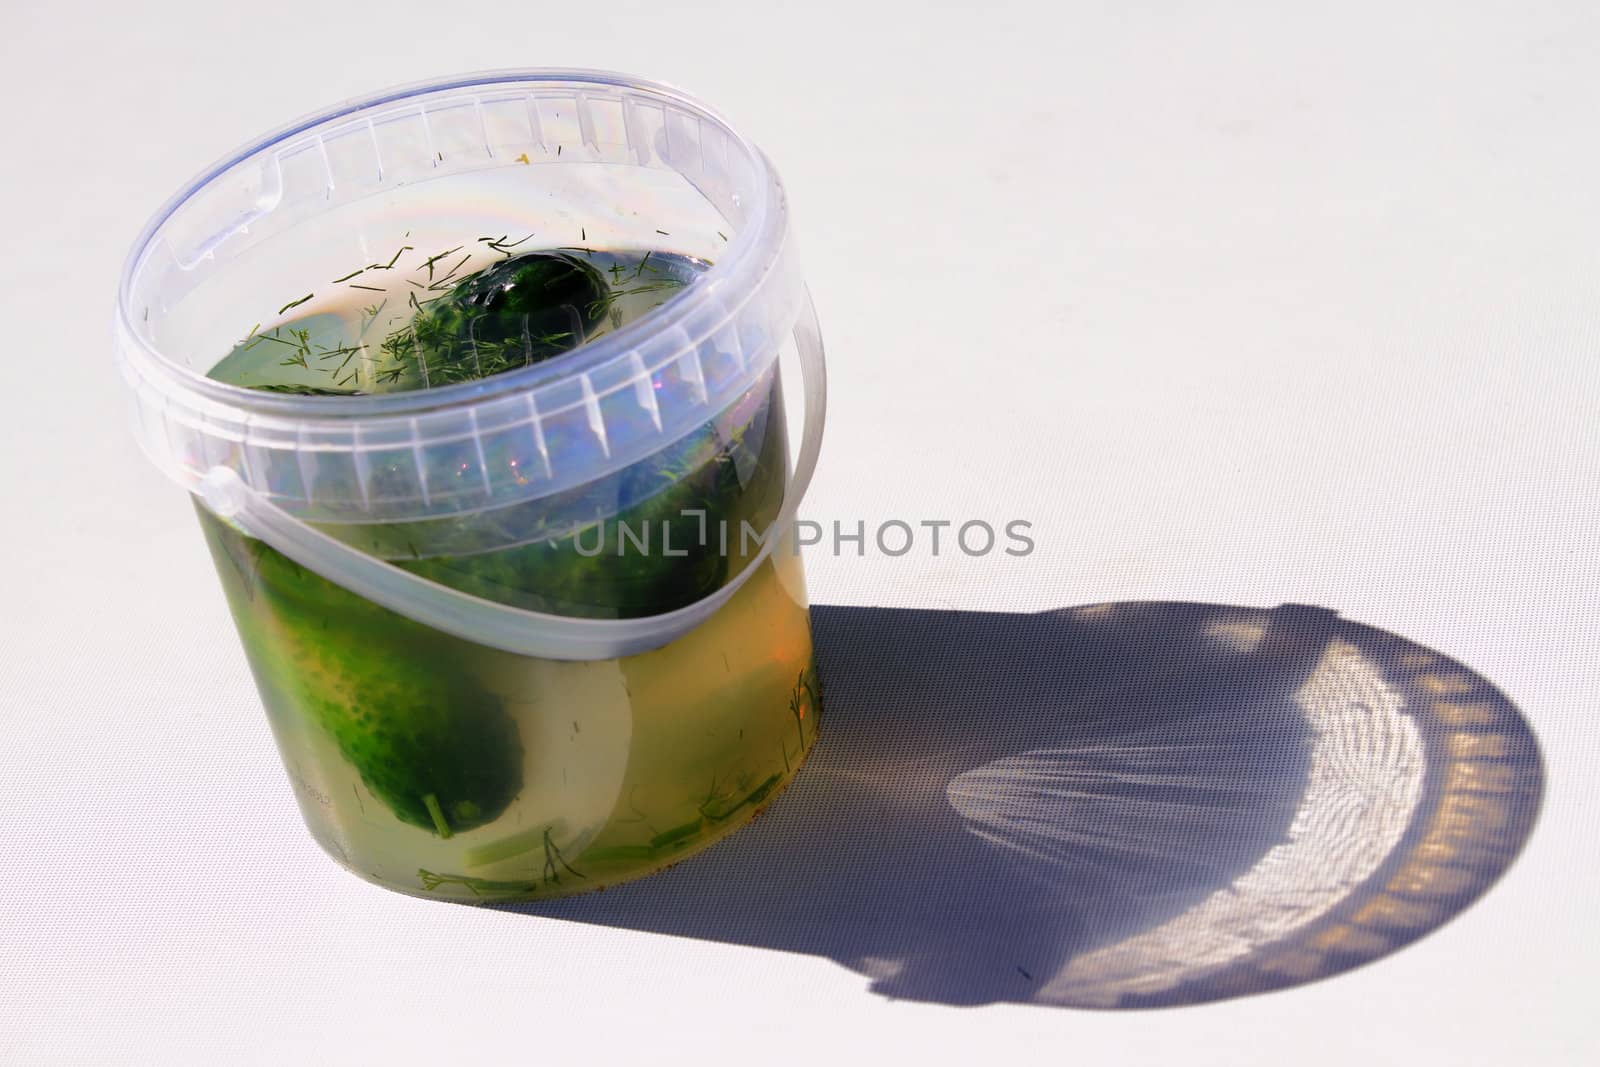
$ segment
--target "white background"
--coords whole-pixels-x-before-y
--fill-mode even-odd
[[[7,6],[0,61],[6,103],[0,188],[6,520],[0,524],[0,1060],[19,1063],[696,1062],[1058,1062],[1553,1064],[1595,1062],[1592,991],[1600,932],[1596,855],[1600,412],[1600,15],[1587,3],[1094,4],[640,3],[276,1],[268,5],[107,3]],[[811,558],[814,603],[1021,611],[1134,598],[1324,606],[1446,652],[1500,685],[1537,731],[1549,775],[1541,821],[1522,859],[1480,903],[1411,949],[1328,981],[1200,1008],[1133,1013],[895,1003],[866,992],[867,980],[824,959],[415,901],[365,885],[326,860],[302,829],[187,502],[135,453],[108,351],[113,288],[121,257],[148,213],[193,173],[241,141],[306,111],[389,84],[465,70],[532,65],[599,66],[675,82],[718,106],[770,153],[785,178],[830,351],[833,398],[823,463],[804,514],[818,520],[1028,517],[1041,547],[1031,558]]]

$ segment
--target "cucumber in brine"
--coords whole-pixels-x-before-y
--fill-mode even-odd
[[[515,722],[498,697],[484,689],[458,661],[453,643],[310,572],[199,507],[201,523],[228,590],[238,590],[233,606],[254,668],[263,683],[329,735],[370,792],[404,822],[447,837],[492,821],[505,811],[522,789],[523,749]]]

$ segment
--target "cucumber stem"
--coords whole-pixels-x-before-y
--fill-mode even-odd
[[[435,794],[430,793],[423,797],[424,804],[434,824],[438,836],[445,840],[453,836],[453,832],[446,821],[441,807]]]

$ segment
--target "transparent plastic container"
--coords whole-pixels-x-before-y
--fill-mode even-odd
[[[793,251],[783,190],[765,157],[710,110],[676,90],[609,73],[534,70],[495,72],[402,88],[338,106],[261,139],[206,172],[159,211],[134,246],[120,284],[115,342],[143,451],[192,495],[302,811],[316,840],[351,871],[399,891],[464,900],[540,897],[594,889],[675,863],[748,821],[787,784],[814,742],[820,710],[800,556],[787,532],[819,450],[826,395],[821,340]],[[469,277],[517,248],[628,255],[639,272],[666,261],[698,265],[642,315],[546,360],[490,376],[409,391],[315,396],[255,390],[208,376],[230,352],[363,301],[411,300],[452,262]],[[779,363],[785,353],[800,367],[806,412],[792,471]]]

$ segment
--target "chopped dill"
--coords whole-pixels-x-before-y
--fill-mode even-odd
[[[272,384],[252,385],[250,388],[260,391],[297,395],[312,396],[356,396],[365,395],[359,390],[353,390],[284,383],[270,383]]]
[[[278,365],[329,375],[326,395],[352,395],[374,387],[425,388],[476,380],[545,361],[587,340],[597,330],[620,329],[628,319],[662,302],[638,299],[679,289],[687,279],[648,250],[639,256],[576,246],[532,252],[515,252],[535,237],[530,233],[514,240],[507,234],[485,235],[429,256],[409,269],[404,314],[388,313],[389,289],[349,281],[369,270],[392,269],[413,246],[402,245],[387,262],[365,266],[335,280],[347,287],[385,294],[381,300],[350,311],[354,336],[323,333],[291,323],[264,331],[257,322],[236,348],[242,353],[267,342],[282,347]],[[321,396],[321,387],[286,382],[284,391]],[[485,264],[475,248],[501,254],[492,264]],[[314,298],[309,294],[281,308],[284,313]]]
[[[380,264],[376,263],[368,265],[365,269],[378,270],[388,270],[393,268],[398,261],[400,257],[404,252],[414,250],[414,246],[405,245],[399,248],[387,264]]]
[[[467,252],[442,276],[427,287],[430,291],[439,291],[449,286],[462,266],[466,264],[472,257],[472,252]]]
[[[508,259],[512,254],[511,250],[531,239],[535,235],[531,232],[524,237],[514,242],[507,242],[507,235],[502,235],[497,238],[478,238],[480,242],[486,243],[489,248],[500,253]]]
[[[297,347],[290,342],[282,339],[279,335],[279,331],[282,327],[275,327],[271,333],[260,335],[258,340],[271,342],[292,347]]]
[[[434,264],[439,260],[460,251],[462,246],[456,246],[427,259],[418,269],[427,268],[430,283],[434,277]]]

